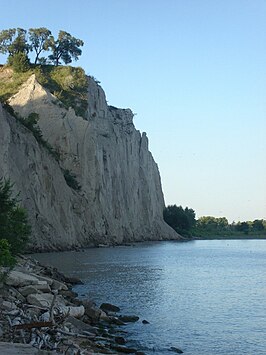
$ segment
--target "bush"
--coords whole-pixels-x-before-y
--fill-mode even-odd
[[[6,239],[1,239],[0,242],[0,267],[5,267],[12,268],[15,264],[16,263],[16,259],[12,256],[10,248],[10,245]]]
[[[21,52],[18,52],[8,58],[8,64],[12,66],[14,70],[14,72],[20,73],[21,72],[27,72],[30,68],[30,62],[28,57],[25,53]]]
[[[88,101],[87,93],[88,87],[87,77],[83,69],[78,67],[76,68],[68,66],[66,67],[59,66],[58,68],[51,65],[31,65],[30,71],[28,66],[24,67],[25,72],[16,72],[13,63],[15,55],[10,57],[9,64],[13,66],[14,72],[10,74],[7,80],[0,80],[0,101],[4,102],[10,98],[13,95],[19,91],[20,87],[32,74],[36,74],[37,81],[57,97],[58,100],[57,104],[67,109],[72,107],[77,115],[86,119],[87,115]],[[1,75],[1,68],[0,73]]]
[[[15,255],[24,251],[26,247],[30,235],[31,229],[28,223],[27,217],[26,210],[22,208],[18,205],[18,194],[14,198],[12,193],[13,184],[11,184],[10,180],[5,180],[1,178],[0,181],[0,240],[7,240],[10,246],[11,253]]]

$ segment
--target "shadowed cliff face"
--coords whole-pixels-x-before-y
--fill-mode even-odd
[[[92,79],[88,77],[88,111],[86,120],[76,116],[73,109],[66,110],[58,100],[38,83],[33,74],[19,92],[10,99],[9,103],[20,116],[25,117],[34,112],[39,114],[38,124],[44,137],[60,154],[62,160],[58,164],[35,140],[31,133],[2,110],[0,112],[0,175],[9,176],[16,184],[17,189],[21,191],[22,203],[28,208],[33,229],[34,247],[41,250],[60,249],[104,243],[120,243],[130,241],[170,239],[180,238],[163,220],[162,214],[164,202],[158,169],[148,149],[148,140],[145,133],[141,135],[133,125],[133,115],[130,109],[119,109],[107,105],[103,89]],[[75,175],[82,189],[76,192],[67,185],[64,179],[62,169],[68,169]]]

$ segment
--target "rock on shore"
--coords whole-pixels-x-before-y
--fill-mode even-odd
[[[0,354],[52,354],[56,353],[72,355],[83,354],[106,354],[129,353],[142,354],[136,350],[126,346],[125,332],[120,332],[118,325],[125,324],[115,315],[119,308],[113,305],[104,304],[102,308],[106,311],[99,308],[90,300],[81,301],[76,298],[77,294],[71,290],[70,280],[52,267],[44,267],[38,262],[25,257],[21,256],[14,270],[9,273],[0,285]],[[77,283],[76,279],[71,281]]]

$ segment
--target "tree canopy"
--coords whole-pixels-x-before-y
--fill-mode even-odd
[[[33,28],[29,29],[29,38],[31,45],[31,49],[35,51],[36,55],[35,59],[34,64],[37,64],[40,55],[42,51],[48,51],[51,46],[53,38],[51,34],[51,31],[46,28],[42,27],[43,28]]]
[[[49,57],[49,58],[55,65],[59,65],[61,60],[66,64],[72,63],[72,59],[77,60],[79,56],[80,56],[82,52],[80,48],[79,47],[83,46],[84,42],[83,41],[72,36],[68,33],[64,31],[60,31],[57,40],[52,39],[51,43],[51,47],[52,53]]]
[[[176,205],[170,205],[164,209],[163,215],[165,222],[169,225],[177,232],[184,235],[189,235],[190,233],[189,232],[195,224],[196,223],[194,210],[187,207],[183,210],[182,206],[177,207]]]
[[[20,52],[28,54],[27,53],[29,52],[30,48],[29,44],[27,43],[26,36],[27,31],[21,28],[11,28],[13,29],[3,30],[0,33],[0,53],[5,54],[9,54],[9,56],[13,56],[15,54]]]
[[[66,31],[60,30],[56,41],[50,30],[44,27],[38,28],[30,28],[29,31],[19,28],[13,28],[0,31],[0,53],[4,54],[8,54],[8,63],[12,65],[12,57],[19,53],[22,53],[27,56],[30,52],[34,52],[35,54],[34,64],[41,63],[39,64],[52,63],[57,66],[62,63],[67,64],[71,63],[74,59],[76,61],[82,53],[81,48],[85,43],[80,39],[76,38]],[[43,57],[40,57],[41,53],[46,51],[51,53],[47,58]]]

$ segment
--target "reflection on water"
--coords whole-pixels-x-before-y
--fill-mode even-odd
[[[148,326],[138,322],[127,327],[131,341],[136,342],[149,354],[170,354],[169,347],[174,346],[181,348],[185,354],[193,355],[240,354],[265,354],[266,344],[265,334],[266,330],[266,291],[265,280],[266,258],[266,241],[253,240],[237,241],[209,241],[205,240],[186,243],[170,242],[146,243],[138,244],[134,247],[125,247],[90,249],[83,252],[71,252],[40,254],[33,255],[40,261],[54,266],[64,273],[81,278],[85,284],[77,286],[75,290],[83,297],[94,299],[96,303],[109,302],[120,306],[122,314],[135,314],[149,321]]]

